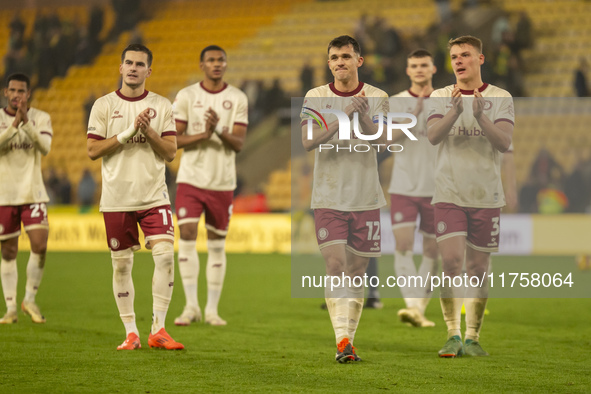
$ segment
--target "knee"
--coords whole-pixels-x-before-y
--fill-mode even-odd
[[[37,254],[41,255],[45,255],[47,250],[47,241],[45,240],[46,241],[42,241],[34,243],[31,244],[31,251]]]
[[[174,264],[174,246],[172,242],[163,241],[155,244],[152,248],[152,255],[156,264],[158,264],[163,267],[172,267]]]
[[[326,266],[327,274],[334,276],[342,274],[345,270],[345,261],[344,261],[340,258],[335,256],[331,256],[327,258],[326,259]]]
[[[225,249],[225,238],[220,238],[218,239],[209,239],[207,240],[207,244],[208,252],[211,253],[224,253]]]
[[[179,227],[180,233],[180,238],[183,240],[196,240],[198,231],[197,230],[197,224],[193,225],[189,224],[184,224]]]
[[[412,252],[413,250],[413,242],[410,240],[404,240],[398,241],[397,239],[396,244],[396,250],[401,253]]]
[[[114,273],[119,274],[127,273],[131,272],[132,267],[133,263],[133,250],[129,249],[118,251],[112,251],[111,253],[113,269]]]
[[[438,250],[436,243],[437,242],[426,242],[423,247],[423,255],[430,258],[435,259],[437,258]]]
[[[442,254],[442,260],[443,270],[449,275],[456,276],[461,274],[463,263],[463,257],[461,254],[454,252],[449,252],[451,253]]]
[[[2,259],[7,260],[12,260],[16,259],[18,251],[18,243],[3,243],[2,246],[1,251]]]

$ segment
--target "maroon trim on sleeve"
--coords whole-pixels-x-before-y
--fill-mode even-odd
[[[434,114],[430,116],[428,116],[430,117],[426,120],[429,121],[432,119],[439,118],[443,118],[444,116],[445,115],[438,114]]]
[[[161,134],[161,137],[168,136],[176,136],[177,134],[177,132],[175,131],[166,131]]]
[[[499,118],[494,121],[494,125],[495,124],[499,122],[504,121],[509,123],[513,125],[514,127],[514,123],[511,119],[503,118]]]
[[[187,124],[188,122],[184,120],[179,119],[175,119],[175,122],[184,123],[182,124]]]
[[[89,133],[88,135],[87,133],[87,139],[93,139],[100,140],[104,140],[105,138],[101,136],[94,134]]]
[[[234,122],[234,125],[242,126],[247,127],[248,125],[248,123],[238,122]]]
[[[136,97],[128,97],[122,94],[120,90],[121,89],[115,91],[115,92],[121,99],[132,102],[139,101],[143,99],[147,96],[149,92],[148,90],[144,90],[144,91],[140,96]]]
[[[472,95],[474,94],[473,90],[465,90],[461,89],[460,88],[461,94],[466,95]],[[488,83],[483,83],[483,85],[477,90],[480,92],[484,91],[489,85]]]
[[[359,83],[358,87],[354,90],[350,92],[342,92],[336,89],[333,82],[331,82],[330,84],[329,82],[329,87],[333,93],[334,93],[339,96],[344,97],[349,97],[353,96],[358,93],[363,89],[364,83],[362,82]]]
[[[52,133],[51,133],[47,131],[41,131],[40,134],[45,134],[50,136],[51,137],[52,137]]]
[[[226,84],[225,82],[224,85],[221,89],[217,91],[213,91],[208,89],[204,87],[203,81],[200,82],[200,87],[208,93],[212,94],[216,94],[221,92],[227,88],[228,86],[227,82]]]

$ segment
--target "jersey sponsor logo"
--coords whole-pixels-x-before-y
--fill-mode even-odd
[[[441,221],[437,223],[437,232],[440,233],[440,234],[445,232],[447,228],[447,226],[445,222]]]
[[[146,137],[145,136],[141,134],[137,134],[126,142],[127,144],[134,143],[146,143],[147,141]]]
[[[154,119],[157,115],[157,113],[155,109],[150,107],[149,109],[148,107],[149,113],[148,111],[148,116],[152,119]]]
[[[110,241],[109,241],[112,248],[113,249],[117,249],[120,245],[120,244],[119,240],[115,238],[111,238]]]
[[[223,108],[227,110],[230,110],[233,106],[232,102],[228,100],[225,100],[222,105],[223,105]]]
[[[318,230],[318,239],[320,240],[324,240],[328,237],[329,233],[327,229],[323,227]]]
[[[34,148],[34,146],[33,144],[23,143],[12,143],[8,145],[8,146],[10,150],[29,150]]]
[[[111,118],[111,119],[122,118],[123,118],[123,115],[120,114],[119,111],[116,110]]]
[[[452,128],[449,134],[447,135],[452,136],[456,135],[458,136],[479,137],[483,137],[486,135],[485,134],[484,130],[481,130],[475,127],[468,129],[466,127],[458,126],[452,126]]]

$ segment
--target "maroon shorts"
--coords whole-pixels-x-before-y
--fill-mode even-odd
[[[34,203],[15,206],[0,206],[0,240],[5,240],[17,237],[21,234],[21,220],[26,231],[37,229],[48,229],[47,209],[45,203]]]
[[[202,213],[205,212],[206,228],[221,236],[226,236],[232,211],[233,191],[215,191],[198,188],[188,184],[179,183],[177,189],[175,207],[179,226],[186,223],[197,223]]]
[[[434,214],[434,208],[431,204],[432,197],[415,197],[396,194],[391,194],[391,217],[393,230],[398,228],[410,226],[414,227],[416,223],[417,217],[420,213],[420,219],[419,230],[426,236],[435,237]]]
[[[135,251],[140,249],[138,225],[139,224],[144,234],[146,245],[147,247],[149,241],[157,239],[167,239],[174,243],[174,228],[172,212],[170,205],[165,205],[145,210],[126,212],[103,212],[104,219],[109,247],[113,251],[124,250],[130,248]]]
[[[476,250],[486,252],[497,252],[499,247],[500,234],[500,208],[470,208],[462,207],[449,203],[435,203],[435,210],[436,236],[438,241],[459,235],[466,237],[466,241],[468,246]]]
[[[348,212],[329,209],[314,209],[314,215],[317,240],[320,248],[336,244],[346,244],[346,248],[353,253],[360,256],[369,257],[379,257],[381,253],[380,210],[378,209],[366,211]]]

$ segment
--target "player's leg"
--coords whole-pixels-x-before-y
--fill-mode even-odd
[[[472,356],[488,356],[488,353],[483,350],[479,342],[479,337],[482,326],[488,299],[488,282],[480,286],[467,288],[466,295],[464,302],[466,314],[465,318],[466,322],[465,349],[466,354]],[[468,277],[487,278],[490,257],[490,253],[476,250],[469,245],[466,251],[466,268]]]
[[[353,344],[357,328],[359,323],[363,308],[364,294],[364,284],[363,277],[367,269],[368,262],[371,257],[379,257],[381,253],[380,209],[349,213],[349,231],[346,248],[346,256],[347,260],[346,271],[346,276],[351,279],[345,283],[349,303],[348,308],[348,322],[347,326],[350,343]],[[355,353],[355,348],[351,347],[356,361],[362,360]]]
[[[226,237],[232,212],[232,207],[233,191],[205,191],[205,216],[208,241],[207,240],[208,256],[206,271],[207,285],[207,301],[205,309],[205,323],[217,326],[223,326],[228,323],[219,316],[218,309],[223,287],[226,271],[227,260],[225,248]]]
[[[177,191],[175,204],[180,233],[178,256],[178,265],[186,300],[185,306],[181,315],[175,319],[175,325],[188,326],[193,322],[200,321],[202,316],[198,301],[198,279],[200,268],[199,257],[196,248],[196,240],[198,232],[198,222],[203,211],[203,204],[196,188],[182,183],[177,185]]]
[[[379,278],[378,267],[378,258],[372,257],[369,261],[366,272],[368,278],[368,292],[366,302],[364,307],[372,309],[383,309],[383,304],[380,300],[380,296],[377,282],[370,279],[373,278]]]
[[[465,344],[466,354],[473,356],[485,356],[489,354],[483,350],[479,342],[479,336],[485,314],[488,297],[488,275],[490,263],[490,253],[498,251],[500,226],[500,209],[470,209],[470,225],[468,231],[466,258],[466,268],[468,277],[484,278],[484,282],[475,287],[468,286],[465,303],[466,315],[466,339]]]
[[[138,212],[139,225],[144,233],[147,248],[151,250],[154,263],[154,272],[152,282],[153,312],[152,323],[148,343],[151,348],[174,350],[184,349],[183,345],[173,340],[165,329],[165,320],[172,296],[174,283],[174,231],[172,211],[170,205],[165,205]]]
[[[15,237],[4,239],[0,238],[1,250],[0,275],[5,303],[7,308],[6,314],[0,319],[0,324],[11,324],[17,322],[17,303],[16,299],[17,295],[17,290],[18,276],[16,259],[18,250],[18,235]]]
[[[425,280],[438,274],[439,267],[438,258],[438,250],[435,232],[435,227],[434,208],[431,204],[431,198],[421,198],[420,213],[420,221],[419,230],[423,237],[423,252],[421,262],[418,269],[418,274]],[[422,290],[420,306],[421,314],[424,316],[426,308],[431,298],[432,291],[430,286],[425,285]],[[434,322],[429,322],[428,326],[434,326]]]
[[[314,214],[315,228],[318,245],[325,262],[326,272],[329,279],[325,288],[325,299],[335,336],[337,351],[335,358],[340,364],[356,360],[349,342],[348,329],[349,300],[347,296],[347,289],[343,280],[346,268],[347,260],[345,248],[349,234],[348,221],[348,213],[329,209],[315,209]]]
[[[141,347],[139,337],[139,332],[137,328],[134,310],[134,306],[135,290],[132,278],[133,257],[133,251],[140,249],[139,240],[139,233],[137,227],[135,212],[103,212],[103,216],[106,230],[108,243],[111,251],[111,255],[113,270],[113,292],[117,307],[126,332],[126,338],[122,344],[116,350],[133,350]]]
[[[464,292],[464,286],[454,286],[453,278],[460,275],[463,267],[466,246],[467,222],[467,215],[464,209],[453,204],[443,203],[436,203],[435,208],[435,222],[438,245],[442,260],[442,273],[445,277],[440,287],[440,299],[443,315],[447,328],[447,342],[439,352],[439,357],[454,357],[463,355],[463,349],[461,339],[461,307],[463,302]]]
[[[45,323],[45,318],[41,313],[35,301],[36,295],[42,279],[45,264],[48,234],[48,229],[44,228],[29,228],[25,227],[30,240],[31,249],[27,266],[27,276],[25,297],[21,305],[22,311],[31,316],[33,323]]]

